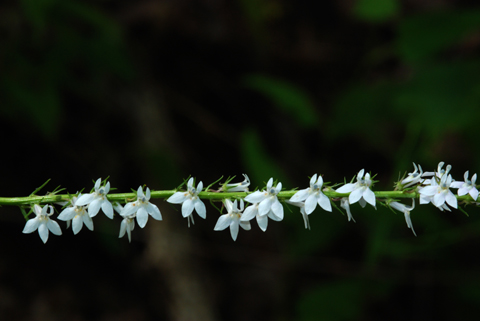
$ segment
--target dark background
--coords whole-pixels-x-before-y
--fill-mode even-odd
[[[412,160],[432,172],[440,160],[453,165],[453,178],[462,180],[465,169],[472,174],[480,169],[478,135],[480,96],[480,7],[475,0],[372,0],[312,1],[264,0],[206,1],[96,1],[25,0],[1,2],[0,8],[0,78],[1,196],[26,196],[51,177],[43,194],[60,185],[70,193],[91,188],[98,177],[107,178],[120,193],[145,184],[154,190],[175,188],[190,174],[207,185],[222,176],[249,174],[253,186],[263,187],[270,176],[280,180],[285,188],[307,187],[308,177],[317,172],[334,184],[351,179],[362,167],[378,176],[374,190],[389,190],[401,174],[412,171]],[[261,232],[254,220],[251,232],[240,231],[237,242],[233,242],[228,231],[212,231],[219,213],[207,203],[207,220],[196,217],[196,225],[189,230],[177,207],[156,199],[164,221],[150,219],[145,229],[134,229],[132,243],[117,237],[121,219],[110,220],[101,214],[94,218],[95,232],[84,229],[76,236],[61,222],[63,236],[51,235],[45,246],[36,233],[22,235],[25,220],[17,207],[0,207],[0,320],[364,320],[477,320],[480,313],[480,210],[467,206],[469,217],[459,211],[441,212],[432,206],[418,206],[411,214],[418,238],[407,227],[402,213],[393,213],[379,204],[376,209],[351,206],[356,225],[338,212],[328,213],[317,209],[310,217],[312,231],[304,230],[302,218],[293,207],[283,222],[270,222],[267,232]]]

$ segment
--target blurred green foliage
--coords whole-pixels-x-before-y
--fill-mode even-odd
[[[134,71],[126,54],[119,24],[90,4],[80,1],[34,0],[21,0],[21,7],[24,19],[18,22],[23,26],[18,30],[12,29],[3,41],[2,56],[7,63],[0,74],[0,81],[5,93],[1,99],[3,115],[12,119],[24,118],[41,130],[42,134],[51,139],[58,133],[58,127],[65,104],[61,92],[67,91],[83,99],[88,95],[99,103],[101,102],[101,93],[105,85],[104,79],[111,74],[124,81],[131,79]]]
[[[356,0],[353,10],[356,16],[364,20],[372,22],[382,22],[387,21],[392,18],[399,14],[400,8],[400,4],[399,0]]]

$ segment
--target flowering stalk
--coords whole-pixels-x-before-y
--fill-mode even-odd
[[[72,196],[71,194],[55,194],[53,195],[17,197],[0,197],[0,205],[15,206],[28,205],[33,203],[40,204],[49,204],[63,202],[71,200]],[[216,201],[222,201],[229,198],[238,199],[244,198],[249,194],[244,192],[201,192],[197,195],[200,199]],[[416,192],[406,191],[374,191],[375,197],[378,198],[398,198],[407,199],[418,198],[420,194]],[[125,200],[137,198],[135,193],[109,193],[106,198],[113,203],[114,202],[126,203]],[[174,194],[177,190],[166,190],[162,191],[151,191],[151,199],[167,199]],[[332,199],[348,197],[350,193],[340,193],[333,191],[323,191],[323,194]],[[277,195],[278,200],[286,200],[292,197],[298,190],[281,191]],[[460,196],[456,195],[457,201],[465,201],[472,200],[469,194]]]
[[[23,233],[30,233],[38,229],[40,236],[45,243],[48,238],[48,230],[57,235],[62,235],[59,225],[50,217],[54,214],[52,203],[65,207],[57,218],[66,221],[68,229],[71,221],[74,235],[81,231],[83,223],[93,232],[93,219],[101,210],[110,220],[114,218],[113,210],[117,211],[123,218],[120,229],[119,238],[127,234],[130,242],[136,220],[141,229],[145,226],[150,215],[157,220],[162,220],[160,209],[149,199],[164,199],[171,204],[181,204],[181,215],[188,220],[188,226],[194,223],[194,210],[201,218],[206,219],[207,210],[203,201],[222,202],[228,212],[220,216],[214,229],[220,231],[229,227],[233,241],[237,238],[239,227],[250,230],[250,221],[255,218],[260,229],[265,232],[268,226],[268,219],[281,222],[284,218],[284,203],[298,207],[306,228],[311,229],[308,216],[317,209],[332,212],[332,206],[340,210],[336,203],[347,212],[348,221],[354,221],[351,206],[358,202],[363,208],[369,203],[376,211],[378,203],[404,213],[407,226],[416,235],[412,225],[411,214],[415,207],[415,199],[419,199],[419,204],[424,206],[431,203],[441,211],[449,211],[453,208],[466,212],[458,205],[467,204],[480,205],[476,202],[479,194],[476,184],[476,174],[469,180],[469,171],[465,172],[464,181],[455,181],[450,173],[452,167],[448,164],[443,171],[444,162],[440,162],[435,172],[423,172],[422,167],[414,163],[414,171],[397,182],[393,191],[373,191],[374,177],[362,168],[356,176],[356,182],[345,183],[335,190],[329,186],[324,186],[323,176],[315,174],[310,178],[309,187],[303,189],[282,191],[282,183],[269,179],[265,189],[249,192],[250,181],[246,173],[244,182],[231,183],[229,178],[217,191],[210,188],[215,182],[204,188],[202,180],[196,185],[193,177],[180,186],[186,185],[185,189],[161,191],[152,191],[141,186],[133,193],[110,193],[110,181],[98,179],[90,193],[78,194],[59,194],[60,190],[56,190],[44,196],[35,195],[46,183],[34,191],[30,196],[6,198],[0,196],[0,205],[10,205],[19,206],[26,219],[33,212],[37,217],[28,220]],[[407,206],[401,199],[412,199],[412,206]],[[451,189],[457,189],[456,196]],[[123,208],[120,203],[127,204]],[[46,204],[43,208],[38,204]],[[244,201],[249,203],[244,207]],[[30,209],[28,214],[25,209]]]

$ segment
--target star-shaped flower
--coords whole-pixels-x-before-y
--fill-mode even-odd
[[[199,216],[205,219],[206,217],[206,208],[204,204],[198,196],[198,194],[202,191],[203,187],[203,183],[200,181],[198,184],[196,190],[193,185],[194,179],[190,178],[187,184],[187,192],[176,192],[166,200],[166,201],[175,204],[182,204],[182,217],[188,217],[189,221],[188,222],[190,226],[190,219],[193,224],[193,210],[195,209]]]
[[[464,181],[456,181],[451,183],[450,187],[453,188],[458,188],[458,195],[461,196],[468,194],[472,197],[472,199],[476,201],[478,197],[479,193],[479,192],[476,187],[475,182],[476,182],[477,174],[473,175],[471,180],[468,179],[469,173],[469,171],[466,171],[464,175]]]
[[[375,194],[370,189],[372,182],[370,178],[370,174],[368,173],[365,174],[365,178],[363,178],[364,174],[364,169],[361,169],[357,175],[357,183],[348,183],[336,190],[336,192],[341,193],[350,193],[349,198],[349,204],[353,204],[359,201],[362,206],[365,206],[365,201],[375,207],[376,201]]]
[[[445,205],[447,204],[457,209],[457,200],[454,194],[449,189],[452,182],[452,178],[450,174],[447,175],[448,171],[441,177],[440,184],[437,183],[435,176],[431,180],[431,185],[419,189],[420,197],[420,204],[426,204],[430,202],[430,201],[439,208],[445,209]]]
[[[127,203],[121,212],[120,215],[125,218],[129,217],[133,219],[132,215],[136,213],[137,222],[140,227],[144,228],[148,220],[149,213],[154,219],[158,220],[162,220],[162,217],[160,211],[156,205],[149,202],[151,195],[150,189],[147,186],[145,195],[141,186],[138,187],[137,194],[137,201]]]
[[[305,211],[307,215],[311,214],[315,210],[317,203],[325,210],[331,212],[332,210],[330,199],[322,193],[321,189],[323,185],[323,180],[322,176],[318,176],[317,180],[317,174],[314,174],[311,178],[310,183],[310,187],[306,189],[300,190],[291,197],[289,201],[292,202],[300,202],[305,200]]]
[[[71,202],[71,206],[66,208],[62,211],[58,217],[59,220],[68,221],[72,220],[72,229],[75,235],[81,230],[84,224],[92,231],[94,230],[93,221],[89,215],[86,210],[86,206],[80,206],[76,205],[76,203],[81,194],[79,194],[78,197],[73,197]]]
[[[225,199],[224,203],[227,210],[227,214],[221,215],[218,220],[214,229],[216,231],[223,230],[230,226],[230,232],[233,240],[235,241],[237,237],[240,225],[244,230],[251,230],[250,222],[241,221],[242,212],[244,208],[244,204],[243,200],[240,200],[240,210],[237,206],[237,199],[232,203],[229,199]]]
[[[405,218],[406,222],[408,228],[410,228],[415,236],[417,236],[414,230],[411,220],[410,213],[415,207],[415,199],[412,199],[412,206],[410,207],[398,202],[390,202],[389,205],[393,208],[399,211],[404,213]]]
[[[110,189],[110,184],[108,181],[105,186],[100,186],[101,182],[101,177],[96,182],[94,186],[95,191],[92,193],[83,195],[77,199],[76,204],[78,206],[83,206],[88,205],[88,214],[92,217],[96,216],[101,208],[107,217],[113,220],[113,209],[112,205],[106,196]]]
[[[271,179],[267,183],[266,190],[262,191],[257,191],[252,193],[245,197],[245,201],[247,201],[253,204],[259,203],[258,212],[259,216],[265,216],[271,211],[280,220],[282,220],[284,216],[284,210],[282,205],[277,198],[277,194],[281,191],[283,183],[279,182],[276,187],[273,187],[273,178],[269,178]]]
[[[62,235],[61,229],[58,223],[49,217],[54,214],[52,205],[45,205],[42,209],[39,205],[35,204],[33,210],[36,215],[36,217],[28,220],[24,228],[23,233],[31,233],[38,229],[39,236],[45,244],[48,240],[49,230],[56,235]],[[47,213],[48,208],[49,212]]]

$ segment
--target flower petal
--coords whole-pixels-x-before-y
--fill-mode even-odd
[[[271,207],[271,210],[281,221],[284,217],[284,209],[282,205],[278,200],[276,197],[275,198]]]
[[[362,188],[357,188],[350,193],[349,198],[349,202],[350,204],[354,204],[355,203],[361,199],[363,195],[363,191]]]
[[[46,243],[48,240],[48,229],[45,223],[43,223],[39,225],[38,230],[39,235],[43,242]]]
[[[230,226],[230,225],[232,222],[229,214],[223,214],[225,215],[221,215],[217,221],[216,226],[215,224],[214,230],[217,231],[223,230]]]
[[[250,222],[244,222],[240,221],[240,223],[239,223],[241,227],[245,230],[251,230],[251,226]]]
[[[336,192],[341,193],[349,193],[353,191],[355,187],[356,184],[350,183],[348,183],[337,189]]]
[[[300,202],[306,199],[309,195],[308,190],[309,192],[309,188],[305,189],[303,189],[298,191],[291,197],[289,201],[294,202]]]
[[[317,204],[317,195],[313,194],[312,194],[308,196],[305,201],[305,211],[307,215],[311,214],[315,209]]]
[[[124,236],[126,231],[127,226],[126,221],[127,219],[126,218],[122,220],[120,228],[119,237],[120,238]]]
[[[262,202],[268,195],[268,193],[259,191],[257,191],[250,194],[245,197],[245,201],[246,201],[253,204]]]
[[[76,200],[75,205],[79,206],[83,206],[91,203],[95,198],[94,194],[85,194],[83,195],[82,195]]]
[[[472,198],[472,199],[476,201],[478,197],[479,193],[479,192],[476,188],[472,188],[469,193]]]
[[[58,235],[62,235],[62,233],[61,229],[59,225],[56,221],[49,219],[48,218],[47,224],[46,224],[48,228],[53,234]]]
[[[448,192],[445,199],[448,204],[454,208],[457,208],[457,200],[454,194],[450,191],[448,191]]]
[[[72,230],[75,236],[80,230],[81,230],[83,226],[83,222],[82,218],[78,215],[74,217],[72,221]]]
[[[191,214],[192,214],[194,207],[195,207],[192,200],[191,199],[187,199],[183,202],[182,207],[182,215],[183,217],[187,217]]]
[[[137,206],[136,202],[131,202],[127,203],[121,212],[120,215],[124,217],[134,214],[138,210],[138,206]]]
[[[274,197],[271,197],[271,196],[267,198],[260,202],[258,211],[261,216],[268,214],[268,213],[271,209],[272,204],[274,201]]]
[[[112,204],[107,200],[105,199],[102,203],[101,207],[103,211],[108,218],[113,219],[114,215],[113,208]]]
[[[90,203],[88,207],[88,214],[91,216],[89,217],[93,217],[97,215],[100,209],[101,205],[101,199],[97,198]]]
[[[198,215],[203,218],[205,219],[206,217],[206,209],[205,205],[200,199],[196,199],[193,203],[194,203],[195,209],[196,210]]]
[[[251,205],[246,208],[241,217],[241,221],[249,221],[255,217],[258,213],[258,205]]]
[[[326,211],[332,212],[332,208],[330,200],[327,196],[320,192],[319,196],[317,199],[318,204]]]
[[[69,207],[67,208],[66,208],[61,212],[57,218],[60,220],[66,221],[69,220],[73,219],[76,213],[74,209],[74,207]]]
[[[137,212],[137,216],[136,214],[138,225],[142,228],[144,228],[148,220],[148,214],[145,208],[144,207],[140,207]]]
[[[268,224],[268,218],[265,214],[264,216],[257,215],[256,218],[258,224],[261,230],[265,232],[267,228]]]
[[[234,220],[230,226],[230,232],[233,240],[236,241],[237,235],[238,237],[239,227],[239,222],[238,220]]]
[[[83,218],[83,222],[88,229],[92,231],[94,230],[93,221],[91,217],[87,215],[82,215]]]
[[[38,220],[37,218],[33,218],[28,220],[22,232],[26,234],[31,233],[38,229],[38,228],[40,224],[40,220]]]
[[[177,192],[175,193],[167,199],[167,202],[175,204],[179,204],[184,202],[187,198],[188,193],[186,192]]]
[[[367,187],[363,193],[363,196],[364,200],[370,204],[375,207],[376,202],[376,198],[374,192],[372,191],[368,188]]]
[[[161,212],[160,211],[156,205],[151,203],[148,203],[146,207],[147,212],[155,219],[158,220],[162,220]]]

